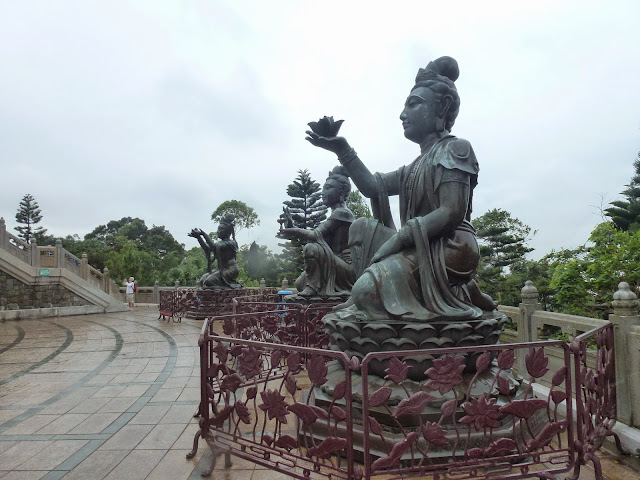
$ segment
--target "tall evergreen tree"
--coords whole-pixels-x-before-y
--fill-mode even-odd
[[[526,253],[534,250],[527,246],[527,242],[536,232],[506,211],[501,209],[493,209],[473,220],[472,223],[479,240],[480,264],[478,268],[477,279],[480,288],[500,302],[504,290],[508,287],[505,282],[504,269],[518,262],[522,262]]]
[[[284,205],[288,207],[292,215],[294,226],[298,228],[313,229],[317,227],[326,219],[327,207],[323,204],[320,184],[312,179],[307,169],[298,171],[298,175],[294,180],[287,188],[287,194],[293,199],[284,201]]]
[[[605,214],[610,217],[615,226],[620,230],[625,231],[636,232],[640,227],[640,151],[633,165],[635,172],[630,182],[625,190],[621,192],[625,199],[611,202],[612,206],[605,210]]]
[[[18,223],[25,226],[17,226],[18,236],[27,242],[29,242],[33,236],[37,240],[45,234],[47,230],[42,227],[34,227],[34,225],[40,222],[42,218],[41,211],[37,202],[31,194],[26,194],[22,199],[15,217]]]
[[[282,203],[289,209],[294,227],[306,229],[315,229],[326,219],[327,208],[322,201],[321,186],[310,177],[310,173],[306,170],[298,170],[298,175],[287,188],[287,193],[292,200],[286,200]],[[304,261],[302,252],[304,245],[300,240],[295,239],[282,244],[284,250],[281,257],[284,264],[284,273],[291,283],[304,270]]]

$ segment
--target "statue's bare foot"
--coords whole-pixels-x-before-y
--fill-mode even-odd
[[[482,292],[479,288],[475,280],[471,280],[467,285],[471,301],[473,305],[480,308],[484,311],[492,311],[497,308],[498,304],[492,297]]]
[[[347,301],[343,303],[337,305],[332,308],[333,311],[341,310],[349,307],[355,304],[355,302],[353,299],[353,297],[349,297]]]

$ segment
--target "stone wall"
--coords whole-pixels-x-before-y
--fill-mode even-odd
[[[58,284],[40,285],[28,285],[15,278],[4,271],[0,271],[0,310],[10,310],[36,308],[79,306],[91,305],[91,303],[62,286]]]

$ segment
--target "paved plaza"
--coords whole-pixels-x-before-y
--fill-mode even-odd
[[[186,461],[185,455],[190,449],[199,424],[193,416],[199,400],[199,375],[197,342],[201,321],[184,320],[180,323],[158,321],[157,309],[151,307],[136,307],[132,312],[0,322],[0,479],[110,479],[196,479],[209,465],[210,453],[203,441],[195,458]],[[275,480],[289,478],[281,474],[256,467],[246,461],[234,459],[232,468],[226,471],[220,458],[211,478],[230,480]],[[620,480],[639,479],[640,475],[608,454],[603,454],[604,478]],[[593,479],[592,470],[584,467],[580,479]]]

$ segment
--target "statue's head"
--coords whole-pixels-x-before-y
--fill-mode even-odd
[[[235,222],[235,216],[232,214],[228,214],[223,216],[218,226],[217,233],[217,237],[225,240],[230,238],[234,234]]]
[[[335,167],[329,174],[323,187],[322,194],[323,201],[328,207],[332,208],[339,205],[344,204],[351,190],[351,184],[346,169],[341,165]]]
[[[405,132],[405,137],[417,143],[421,143],[430,133],[450,131],[454,124],[459,111],[460,99],[454,81],[459,77],[459,69],[456,60],[450,57],[444,56],[429,63],[425,69],[421,68],[416,77],[416,82],[407,99],[405,107],[400,116]]]

